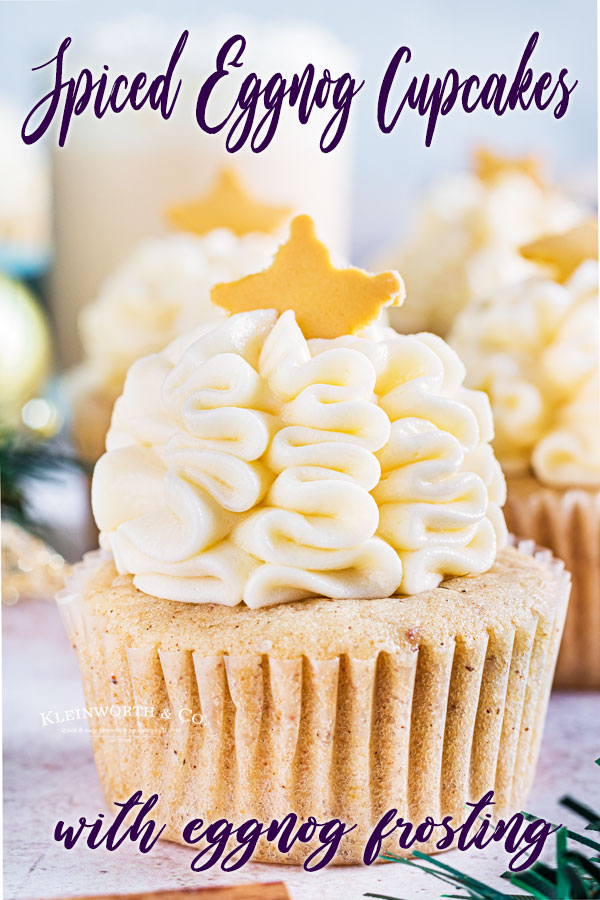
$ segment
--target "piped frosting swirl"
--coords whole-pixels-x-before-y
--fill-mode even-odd
[[[418,592],[436,586],[444,577],[487,571],[506,535],[503,518],[504,480],[490,447],[492,420],[486,396],[463,387],[464,367],[443,340],[428,335],[399,335],[379,325],[355,336],[306,340],[291,311],[257,310],[232,316],[196,340],[179,341],[131,366],[122,396],[116,403],[106,452],[94,472],[92,498],[102,546],[112,549],[119,572],[130,572],[138,589],[166,599],[261,607],[316,595],[337,598],[371,598]]]
[[[488,392],[492,406],[496,431],[495,449],[506,472],[517,473],[531,470],[544,483],[559,487],[577,486],[600,487],[600,453],[598,439],[600,420],[600,385],[598,333],[598,263],[591,259],[582,263],[564,285],[547,277],[528,278],[470,305],[457,319],[449,340],[466,364],[471,387]]]
[[[445,336],[449,333],[456,315],[473,300],[497,288],[537,273],[536,265],[522,256],[518,249],[520,245],[550,233],[559,233],[586,219],[586,210],[565,194],[536,176],[531,160],[503,160],[489,153],[479,154],[475,172],[451,176],[432,186],[419,209],[412,230],[407,234],[401,247],[382,256],[378,263],[397,266],[406,281],[407,303],[392,313],[392,324],[402,331],[430,330]]]

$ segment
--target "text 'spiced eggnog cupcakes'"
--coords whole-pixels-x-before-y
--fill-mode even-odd
[[[508,497],[504,513],[510,530],[548,547],[565,562],[573,577],[571,605],[557,667],[557,684],[600,687],[600,400],[598,286],[598,225],[590,220],[564,234],[543,238],[521,249],[524,256],[546,267],[548,274],[521,281],[471,305],[458,318],[449,340],[467,366],[467,383],[488,393],[494,415],[496,452],[507,476]]]
[[[334,817],[356,826],[340,845],[335,863],[359,863],[370,829],[390,807],[415,823],[449,814],[462,823],[467,802],[495,789],[497,815],[521,808],[534,772],[569,593],[569,579],[561,564],[532,544],[509,545],[501,508],[506,494],[503,476],[490,445],[494,430],[487,395],[463,386],[464,366],[443,339],[430,334],[401,335],[375,322],[383,305],[403,300],[403,283],[397,274],[334,268],[308,217],[298,217],[268,270],[213,289],[212,300],[229,313],[210,331],[188,336],[133,364],[115,408],[105,454],[95,468],[92,496],[103,549],[87,556],[58,600],[79,659],[88,704],[144,705],[157,715],[111,721],[93,736],[96,763],[107,801],[124,800],[137,790],[159,794],[156,820],[168,823],[164,836],[182,842],[182,829],[191,818],[270,821],[292,813],[322,822]],[[286,855],[264,841],[254,858],[300,864],[315,847],[298,841]]]
[[[459,311],[473,299],[486,294],[500,286],[534,273],[535,265],[518,254],[518,246],[546,234],[563,231],[585,218],[585,211],[572,200],[544,181],[538,161],[532,156],[520,159],[498,156],[482,149],[475,155],[474,171],[450,177],[433,186],[419,211],[413,230],[409,230],[401,247],[382,256],[386,264],[397,265],[403,275],[407,290],[406,304],[392,312],[392,325],[402,332],[432,331],[445,337]]]
[[[74,410],[74,439],[85,459],[96,461],[104,451],[106,434],[115,400],[121,394],[128,369],[137,359],[162,349],[177,336],[202,323],[213,323],[224,314],[210,301],[210,290],[218,282],[231,280],[262,269],[268,265],[282,236],[281,228],[291,215],[291,209],[263,204],[248,194],[233,170],[223,170],[209,192],[197,200],[177,205],[164,212],[177,233],[148,239],[105,281],[95,301],[81,311],[79,326],[85,354],[84,362],[71,373],[69,386]]]

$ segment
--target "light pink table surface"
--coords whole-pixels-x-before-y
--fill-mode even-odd
[[[4,610],[4,897],[16,900],[109,892],[125,892],[260,881],[284,880],[293,900],[355,900],[368,891],[405,899],[438,897],[456,891],[417,871],[398,865],[332,868],[311,875],[295,868],[250,864],[234,875],[216,871],[194,874],[189,867],[193,854],[187,848],[161,841],[144,857],[129,841],[113,852],[78,845],[69,852],[52,840],[53,828],[59,819],[75,823],[81,814],[92,820],[98,812],[106,810],[94,769],[89,734],[63,733],[60,725],[42,726],[41,711],[84,707],[75,658],[54,604],[24,603]],[[600,755],[600,694],[563,693],[552,696],[537,776],[527,809],[545,818],[580,827],[582,822],[557,806],[558,797],[567,792],[600,808],[600,771],[593,760]],[[496,877],[506,868],[507,856],[497,847],[483,851],[446,853],[441,859],[508,892],[510,886]]]

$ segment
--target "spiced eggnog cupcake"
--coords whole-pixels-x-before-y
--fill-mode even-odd
[[[557,668],[558,685],[600,687],[600,421],[598,283],[598,223],[589,221],[563,235],[542,239],[522,248],[522,254],[546,269],[547,274],[521,281],[471,305],[457,320],[449,340],[467,366],[467,384],[488,393],[495,419],[495,451],[507,475],[508,497],[504,513],[510,530],[551,548],[565,563],[573,578],[572,600]]]
[[[403,282],[394,271],[372,276],[357,269],[334,269],[308,218],[299,216],[268,270],[212,290],[212,300],[227,312],[211,331],[183,338],[132,365],[114,411],[105,454],[95,468],[92,493],[102,550],[87,556],[58,602],[78,654],[88,707],[151,708],[152,716],[107,719],[93,736],[96,764],[107,802],[123,801],[137,791],[160,796],[153,817],[167,825],[164,837],[181,842],[190,819],[270,822],[291,812],[323,822],[335,817],[356,828],[342,840],[334,862],[359,863],[371,828],[390,807],[414,823],[450,815],[463,822],[466,803],[494,790],[497,816],[522,808],[534,772],[569,592],[569,578],[547,550],[508,544],[502,511],[504,478],[491,448],[492,418],[486,394],[463,387],[463,364],[443,340],[430,334],[402,335],[374,323],[385,304],[402,302]],[[316,847],[297,841],[287,854],[262,837],[253,858],[300,864]],[[382,849],[399,849],[390,835]],[[433,851],[434,839],[417,846]]]
[[[419,207],[418,214],[402,245],[380,255],[387,265],[397,265],[404,277],[407,289],[407,303],[392,312],[392,324],[401,332],[432,331],[446,337],[456,315],[472,300],[515,280],[536,273],[534,262],[523,258],[518,251],[520,245],[546,234],[562,231],[581,221],[586,216],[583,208],[545,179],[539,159],[533,156],[520,158],[500,156],[481,148],[475,153],[472,171],[450,176],[434,184]]]
[[[115,400],[121,394],[128,369],[137,359],[159,350],[176,337],[203,323],[213,323],[224,314],[210,302],[210,290],[215,283],[261,270],[270,262],[281,237],[281,229],[291,216],[291,210],[263,204],[248,194],[233,170],[223,170],[210,191],[204,197],[177,205],[166,211],[175,233],[145,240],[104,283],[96,299],[81,311],[79,323],[84,353],[84,362],[69,374],[69,390],[73,407],[73,436],[81,456],[94,463],[104,451],[106,434]]]

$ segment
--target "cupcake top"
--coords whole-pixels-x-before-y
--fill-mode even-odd
[[[535,273],[535,265],[518,254],[518,246],[542,235],[567,229],[585,217],[577,204],[543,180],[537,160],[531,157],[520,159],[500,157],[481,149],[476,155],[474,171],[448,178],[433,186],[420,210],[414,230],[408,234],[404,246],[397,252],[388,255],[402,271],[407,287],[407,303],[393,315],[393,324],[401,331],[415,331],[426,328],[443,335],[447,333],[456,314],[472,299],[488,293],[499,285],[506,284]]]
[[[531,470],[540,481],[551,486],[600,486],[600,450],[598,442],[600,419],[597,230],[596,223],[589,222],[562,235],[540,240],[522,249],[525,256],[547,268],[547,273],[520,281],[470,305],[457,319],[449,340],[467,366],[467,384],[488,393],[493,410],[496,434],[494,446],[505,471],[517,474]]]
[[[212,330],[179,338],[160,353],[141,359],[130,368],[122,397],[116,403],[105,454],[95,468],[91,499],[103,546],[113,552],[118,571],[134,575],[134,583],[141,591],[164,599],[260,607],[316,596],[335,598],[385,598],[397,593],[416,593],[436,586],[447,576],[486,572],[504,541],[504,479],[489,443],[493,435],[490,407],[485,394],[463,387],[464,369],[454,351],[434,335],[403,336],[375,323],[383,305],[402,301],[403,284],[395,272],[372,276],[355,269],[334,270],[324,247],[316,240],[310,219],[301,216],[292,223],[291,236],[267,271],[213,289],[213,298],[230,312]]]
[[[86,360],[85,364],[86,380],[115,397],[120,393],[129,367],[136,359],[161,349],[177,336],[202,323],[218,320],[223,314],[210,300],[210,290],[218,282],[232,280],[251,272],[259,271],[269,264],[280,239],[282,224],[290,218],[291,209],[264,204],[248,194],[232,171],[226,170],[220,174],[215,184],[205,196],[175,205],[167,211],[167,217],[179,233],[147,240],[105,281],[96,300],[82,311],[79,324]]]

